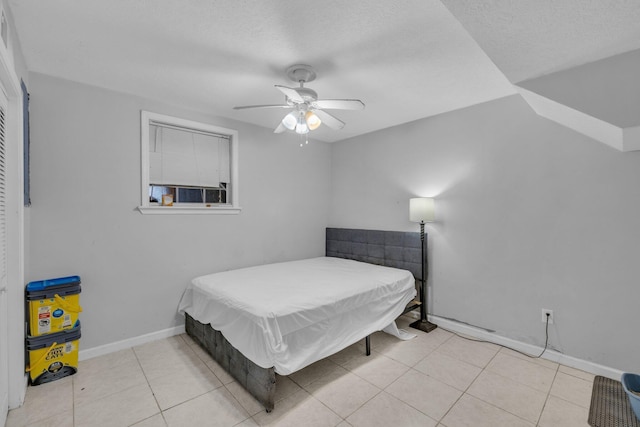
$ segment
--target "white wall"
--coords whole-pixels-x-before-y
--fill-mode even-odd
[[[156,102],[38,74],[30,74],[32,161],[32,206],[30,210],[30,269],[27,273],[27,281],[77,274],[82,277],[82,350],[173,327],[184,322],[175,309],[188,282],[195,276],[245,266],[324,255],[324,229],[327,223],[330,182],[330,145],[312,141],[302,149],[294,135],[275,135],[269,130],[180,109]],[[142,215],[135,209],[140,203],[140,109],[237,129],[240,143],[240,203],[243,209],[240,215]]]
[[[329,226],[418,231],[418,225],[408,222],[408,198],[419,196],[436,196],[437,223],[428,224],[430,260],[431,313],[495,331],[502,336],[541,346],[544,342],[544,325],[541,321],[541,308],[554,309],[555,324],[550,327],[551,347],[572,356],[621,370],[640,371],[640,342],[637,338],[637,318],[640,284],[640,152],[622,153],[535,115],[519,96],[515,96],[395,127],[334,144],[332,148],[332,198]]]
[[[640,74],[640,49],[610,57],[580,66],[542,76],[538,78],[518,83],[518,85],[572,108],[623,128],[636,126],[640,125],[640,82],[638,78]]]

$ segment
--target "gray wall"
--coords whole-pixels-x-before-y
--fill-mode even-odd
[[[31,73],[32,115],[32,205],[30,216],[28,281],[76,273],[83,277],[83,349],[177,326],[176,305],[185,286],[196,275],[255,264],[323,255],[325,226],[402,230],[418,230],[408,219],[408,198],[416,196],[436,196],[438,222],[428,225],[432,292],[430,312],[492,330],[501,335],[541,346],[544,342],[541,308],[553,309],[556,323],[551,327],[551,347],[570,355],[622,370],[640,371],[634,317],[640,297],[638,253],[640,242],[640,152],[622,153],[535,115],[518,95],[329,145],[315,142],[301,149],[295,137],[274,136],[271,131],[130,96]],[[139,203],[139,111],[143,109],[239,129],[242,214],[235,216],[143,216],[134,209]]]
[[[636,50],[587,64],[519,83],[518,85],[572,108],[620,127],[633,127],[640,125],[640,82],[638,78],[640,74],[640,50]]]
[[[275,135],[269,130],[171,107],[160,103],[34,73],[30,74],[32,151],[31,166],[33,204],[30,210],[29,259],[28,281],[77,274],[82,277],[82,348],[86,349],[169,328],[183,322],[176,311],[181,294],[191,278],[202,274],[246,266],[323,255],[330,185],[330,145],[312,141],[302,149],[296,136]],[[243,211],[238,215],[142,215],[135,209],[140,203],[140,109],[237,129],[240,142],[240,201]]]
[[[519,96],[515,96],[395,127],[332,145],[332,196],[329,226],[398,230],[418,230],[419,225],[408,222],[408,198],[419,196],[435,196],[437,222],[428,225],[431,271],[431,313],[495,331],[500,335],[538,345],[544,344],[544,325],[541,321],[541,308],[554,310],[555,324],[550,327],[550,346],[569,355],[622,370],[640,371],[640,343],[637,339],[637,318],[640,284],[640,152],[622,153],[535,115]]]

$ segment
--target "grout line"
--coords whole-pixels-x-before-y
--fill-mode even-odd
[[[485,401],[467,393],[469,389],[475,382],[485,370],[491,361],[496,357],[499,352],[499,349],[485,366],[480,371],[473,379],[462,393],[454,403],[450,407],[445,413],[439,421],[440,423],[444,419],[460,400],[463,396],[467,395],[482,401],[483,402]],[[450,339],[454,336],[458,335],[452,332],[452,336],[448,339]],[[468,363],[469,362],[459,361],[465,363],[466,363],[472,366],[475,366]],[[487,402],[484,402],[490,405],[496,407]],[[504,411],[505,410],[501,408],[497,408],[500,409]]]
[[[443,345],[451,340],[457,334],[447,331],[452,334],[439,344],[424,357],[412,366],[408,366],[403,363],[383,354],[373,350],[377,354],[399,363],[408,368],[401,376],[384,387],[380,387],[370,382],[365,378],[346,368],[341,364],[331,361],[336,366],[341,368],[374,386],[378,390],[375,394],[360,405],[348,415],[344,417],[338,414],[297,382],[288,376],[286,377],[290,380],[306,393],[337,416],[341,420],[346,422],[347,418],[364,407],[369,402],[378,396],[382,393],[386,393],[385,389],[395,382],[404,375],[413,371],[426,375],[442,383],[442,381],[429,375],[417,370],[413,367],[421,362],[440,349]],[[478,400],[501,411],[508,413],[526,422],[530,423],[533,422],[509,411],[492,403],[468,393],[468,391],[472,386],[484,372],[495,374],[504,378],[510,379],[509,377],[505,377],[499,373],[486,369],[496,358],[500,352],[500,348],[489,360],[450,407],[439,420],[435,420],[439,423],[446,417],[465,395]],[[551,393],[552,388],[560,373],[584,381],[588,383],[593,381],[560,370],[561,366],[566,366],[557,363],[554,368],[537,364],[531,361],[506,354],[504,355],[515,358],[522,361],[531,363],[546,369],[551,369],[555,371],[549,388],[546,393],[545,399],[536,421],[534,425],[539,426],[541,418],[552,394]],[[180,403],[173,406],[167,410],[175,407],[197,398],[221,387],[223,387],[249,416],[239,423],[247,421],[250,417],[253,421],[256,414],[252,415],[247,411],[237,398],[217,376],[202,357],[196,352],[191,344],[183,337],[179,335],[179,339],[186,348],[195,353],[197,359],[203,362],[207,368],[220,382],[221,386]],[[166,420],[164,416],[165,410],[161,409],[155,394],[152,388],[146,373],[143,368],[138,354],[132,346],[132,350],[137,363],[138,367],[142,372],[146,382],[153,395],[160,414],[166,425]],[[74,426],[76,422],[75,418],[76,414],[75,388],[77,387],[75,379],[71,375],[72,389],[72,417]],[[399,401],[413,408],[419,412],[432,419],[430,415],[425,413],[407,402],[392,395],[390,395]],[[518,381],[512,380],[514,383],[531,389],[540,392],[540,390],[529,386]],[[566,401],[576,406],[583,407],[573,402]],[[468,363],[451,356],[450,357],[461,362]],[[497,344],[491,343],[499,347],[504,347]],[[146,419],[153,417],[158,414],[154,414]],[[319,378],[307,385],[308,386],[319,379]],[[138,423],[145,420],[139,420]]]
[[[559,366],[561,365],[557,365],[554,374],[553,379],[550,386],[548,391],[541,411],[536,423],[536,426],[539,426],[540,421],[548,402],[550,397],[551,397],[551,390],[556,379],[559,371]]]
[[[163,411],[159,404],[158,399],[157,401],[156,395],[150,383],[146,373],[143,368],[138,356],[137,352],[136,352],[134,347],[130,347],[138,364],[138,366],[142,373],[144,377],[148,387],[152,394],[155,402],[160,414],[162,415]],[[163,415],[163,420],[167,425],[166,421]],[[142,420],[141,420],[137,422],[144,421]]]
[[[76,424],[76,419],[75,421],[76,416],[75,412],[76,412],[75,391],[76,384],[75,383],[75,378],[73,378],[76,375],[72,375],[72,379],[71,378],[72,386],[72,425],[75,426]],[[77,370],[76,373],[77,375]]]

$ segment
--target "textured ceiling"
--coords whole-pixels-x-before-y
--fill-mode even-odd
[[[453,13],[512,83],[517,83],[640,48],[640,0],[442,0],[448,9]]]
[[[639,47],[640,1],[534,0],[529,1],[401,0],[330,0],[319,2],[295,0],[101,0],[9,0],[28,70],[141,96],[274,129],[284,114],[281,110],[234,111],[232,106],[281,103],[283,96],[272,85],[296,85],[286,78],[285,71],[291,64],[302,63],[315,67],[318,77],[308,86],[317,91],[320,98],[359,98],[366,104],[365,111],[335,111],[336,116],[348,123],[341,132],[322,127],[310,135],[320,140],[335,141],[517,93],[510,83]]]

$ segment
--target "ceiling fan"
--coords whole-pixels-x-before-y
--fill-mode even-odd
[[[285,104],[237,106],[233,108],[236,110],[262,108],[276,108],[291,109],[292,111],[286,115],[275,129],[273,133],[281,133],[287,130],[294,131],[299,134],[306,134],[311,130],[315,130],[323,123],[332,129],[339,130],[346,126],[344,122],[323,110],[363,110],[365,106],[363,102],[357,99],[318,99],[317,93],[312,89],[304,87],[304,84],[315,80],[316,74],[312,67],[307,65],[297,64],[288,68],[286,73],[289,78],[300,85],[297,89],[279,85],[274,86],[285,95]]]

